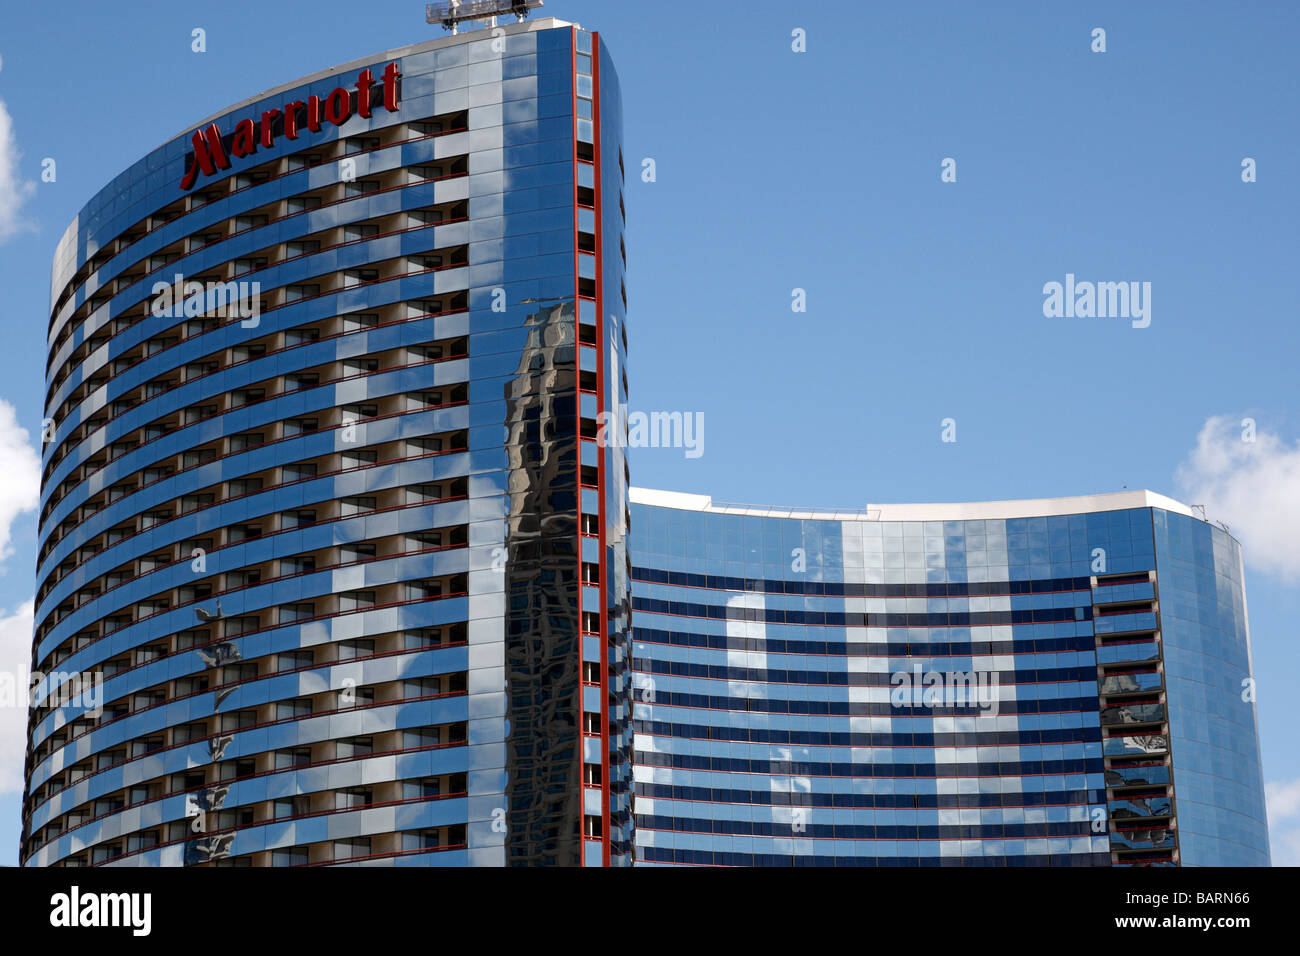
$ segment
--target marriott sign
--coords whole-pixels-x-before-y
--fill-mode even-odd
[[[350,118],[354,110],[360,117],[371,117],[373,108],[381,106],[392,113],[398,109],[400,72],[395,61],[386,65],[378,84],[369,68],[360,72],[353,90],[340,86],[323,98],[315,95],[285,104],[283,108],[263,111],[260,120],[246,118],[237,123],[232,134],[225,137],[216,123],[194,132],[192,138],[193,151],[179,187],[184,191],[191,190],[200,175],[211,176],[231,166],[231,157],[241,158],[253,155],[259,147],[271,149],[278,135],[294,141],[301,131],[320,132],[325,122],[338,127]]]

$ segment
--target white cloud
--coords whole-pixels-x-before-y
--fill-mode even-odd
[[[30,666],[33,614],[33,603],[29,600],[11,613],[0,617],[0,792],[21,791],[26,732],[28,675]],[[9,555],[13,522],[19,514],[34,509],[39,501],[40,463],[38,454],[30,443],[28,432],[19,425],[14,407],[0,398],[0,560]]]
[[[33,603],[30,599],[12,613],[0,618],[0,793],[21,792],[24,784],[23,775],[26,744],[27,709],[27,691],[29,683],[33,614]]]
[[[11,552],[10,542],[13,522],[20,513],[35,509],[39,500],[40,478],[40,459],[30,441],[28,432],[19,425],[14,406],[0,398],[0,560],[8,557]]]
[[[23,181],[19,175],[19,155],[11,117],[4,102],[0,99],[0,242],[31,226],[21,218],[21,207],[36,189],[33,181]]]
[[[1274,866],[1300,866],[1300,778],[1286,782],[1272,782],[1265,785],[1270,829],[1272,862]]]
[[[1200,431],[1195,448],[1175,475],[1185,502],[1205,505],[1209,518],[1223,521],[1243,546],[1245,560],[1250,565],[1289,580],[1300,579],[1300,443],[1290,446],[1275,434],[1258,429],[1252,441],[1242,440],[1246,430],[1243,419],[1225,415],[1209,418]]]

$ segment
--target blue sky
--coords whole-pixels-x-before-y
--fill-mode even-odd
[[[1296,368],[1297,238],[1300,5],[1292,4],[1035,4],[776,2],[668,7],[603,0],[547,0],[544,12],[601,32],[617,63],[624,92],[631,407],[703,413],[705,454],[692,460],[669,448],[631,451],[633,483],[752,503],[856,507],[875,502],[1045,497],[1147,488],[1206,506],[1243,541],[1275,862],[1300,863],[1300,745],[1292,732],[1300,667],[1293,622],[1300,617],[1300,428]],[[0,285],[5,291],[0,386],[0,456],[15,463],[40,428],[50,255],[66,224],[91,195],[130,163],[202,117],[275,84],[348,60],[441,35],[423,23],[421,3],[231,2],[198,14],[164,3],[14,5],[0,34]],[[10,537],[0,569],[0,654],[14,660],[33,586],[35,515],[23,485],[0,488],[0,540]],[[1138,329],[1122,318],[1045,318],[1043,286],[1070,273],[1079,280],[1151,283],[1151,325]],[[0,863],[15,861],[18,800],[0,767]],[[16,775],[11,718],[0,716],[0,760]],[[207,53],[191,52],[192,28],[207,30]],[[940,182],[941,160],[955,159],[957,182]],[[955,419],[957,442],[940,441],[942,419]],[[1239,440],[1244,417],[1255,419],[1257,442]],[[1257,182],[1241,181],[1244,157],[1256,160]],[[56,160],[56,181],[40,182],[44,158]],[[791,311],[793,289],[806,290],[807,311]],[[1106,29],[1106,52],[1091,52],[1096,27]],[[794,29],[806,30],[806,53],[791,50]],[[643,158],[654,159],[654,182],[640,178]]]

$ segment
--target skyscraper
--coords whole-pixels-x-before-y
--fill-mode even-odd
[[[937,865],[1268,865],[1268,849],[1240,549],[1234,538],[1173,500],[1146,491],[1031,501],[869,506],[853,513],[716,505],[706,496],[632,490],[638,862],[683,864],[932,866]]]
[[[53,273],[47,408],[53,434],[45,449],[33,670],[47,677],[31,721],[21,858],[28,864],[325,864],[346,861],[411,864],[619,864],[631,861],[627,680],[626,474],[621,449],[596,445],[599,410],[626,401],[619,85],[600,36],[555,20],[536,20],[392,50],[288,83],[222,111],[145,156],[92,199],[61,240]]]

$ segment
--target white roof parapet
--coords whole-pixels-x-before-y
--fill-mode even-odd
[[[1202,520],[1190,507],[1169,497],[1146,490],[1137,490],[1068,497],[975,502],[906,503],[902,504],[868,504],[865,509],[851,510],[808,508],[790,508],[714,503],[710,496],[632,487],[629,491],[630,502],[638,504],[716,513],[803,519],[873,521],[943,521],[1026,518],[1125,510],[1154,507]]]
[[[710,496],[668,491],[629,487],[629,500],[633,503],[675,508],[683,510],[709,510],[712,503]]]

